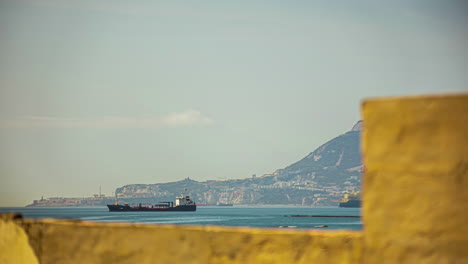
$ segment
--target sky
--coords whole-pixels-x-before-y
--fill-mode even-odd
[[[42,196],[86,197],[99,192],[99,185],[107,196],[125,184],[150,184],[181,180],[187,177],[198,181],[243,178],[270,173],[294,163],[327,141],[350,130],[360,118],[360,104],[363,99],[374,97],[468,92],[468,5],[466,1],[405,0],[385,1],[364,1],[254,0],[244,1],[72,0],[0,0],[0,206],[23,206]]]

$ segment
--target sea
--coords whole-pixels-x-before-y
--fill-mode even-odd
[[[24,218],[45,218],[68,219],[103,222],[124,222],[150,224],[193,225],[204,225],[227,226],[239,227],[240,226],[260,228],[283,228],[306,229],[337,230],[335,229],[362,230],[361,212],[360,208],[318,207],[269,206],[198,206],[196,212],[109,212],[107,207],[6,207],[0,208],[0,213],[11,212],[21,213]]]

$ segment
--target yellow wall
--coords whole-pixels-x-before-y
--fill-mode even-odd
[[[362,110],[364,123],[363,138],[363,156],[365,167],[365,174],[363,190],[363,220],[365,228],[364,234],[366,251],[364,263],[468,263],[468,94],[452,96],[430,96],[381,99],[365,101]]]
[[[15,223],[18,215],[10,214],[0,214],[0,264],[34,264],[38,263],[37,259],[32,249],[29,244],[28,238],[23,229]]]
[[[72,221],[60,221],[54,220],[36,221],[28,220],[21,223],[30,237],[34,249],[41,263],[85,263],[89,264],[98,263],[198,263],[203,264],[212,263],[360,263],[362,256],[362,234],[358,232],[312,232],[292,230],[279,230],[236,228],[162,226],[144,225],[96,223]]]
[[[379,99],[364,101],[362,110],[364,122],[363,141],[362,147],[365,166],[363,198],[363,232],[334,231],[325,232],[273,229],[228,228],[199,226],[192,227],[97,223],[76,221],[16,219],[10,215],[0,217],[0,263],[62,263],[66,264],[77,263],[240,263],[409,263],[468,263],[468,95]]]

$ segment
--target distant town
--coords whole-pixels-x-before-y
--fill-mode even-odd
[[[91,197],[70,198],[64,197],[52,197],[46,198],[42,197],[38,200],[34,200],[32,204],[27,205],[27,207],[63,207],[86,206],[104,206],[108,203],[112,203],[115,198],[113,197],[105,196],[104,194],[98,195],[97,194]]]

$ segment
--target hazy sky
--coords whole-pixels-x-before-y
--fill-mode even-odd
[[[349,130],[359,118],[360,101],[368,97],[468,91],[468,5],[466,1],[399,0],[393,1],[257,1],[214,1],[14,0],[0,0],[0,206],[23,206],[41,197],[62,196],[75,197],[88,196],[98,192],[100,184],[104,193],[111,195],[114,188],[133,183],[156,183],[179,180],[189,177],[196,180],[242,178],[271,172],[297,161],[326,141]]]

